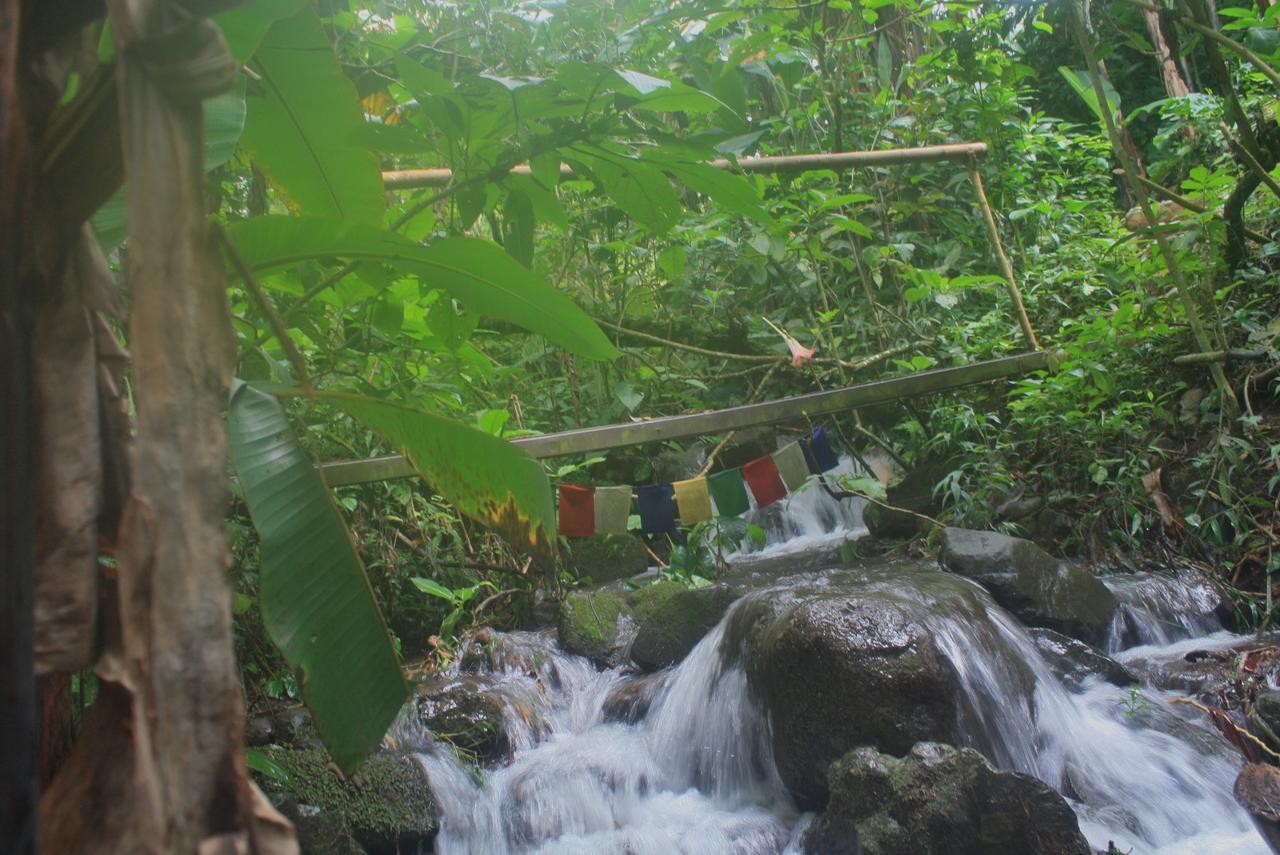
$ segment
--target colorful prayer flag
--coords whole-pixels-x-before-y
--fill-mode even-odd
[[[675,520],[674,492],[671,484],[637,486],[636,491],[643,532],[650,534],[674,533],[676,529]]]
[[[594,488],[567,484],[559,484],[558,488],[559,504],[559,533],[564,536],[575,537],[586,537],[595,535]]]
[[[802,448],[798,442],[792,442],[775,451],[771,456],[778,470],[780,476],[788,491],[793,492],[801,488],[808,479],[809,473]]]
[[[689,526],[712,518],[711,502],[706,477],[700,477],[692,479],[677,481],[672,484],[681,524]]]
[[[632,487],[628,486],[608,486],[595,488],[594,507],[595,529],[598,534],[626,534],[631,505]]]
[[[758,507],[763,508],[786,496],[786,488],[781,478],[774,460],[769,455],[749,462],[742,467],[742,474],[754,497]]]
[[[738,516],[748,511],[750,506],[741,469],[734,468],[715,473],[708,477],[708,484],[717,512],[721,516]]]
[[[831,446],[823,426],[817,426],[813,431],[811,436],[805,443],[806,458],[811,472],[816,475],[838,467],[838,459]]]

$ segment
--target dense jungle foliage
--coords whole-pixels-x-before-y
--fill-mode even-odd
[[[1247,622],[1270,622],[1280,474],[1277,245],[1272,236],[1279,221],[1276,7],[1265,0],[1212,3],[928,3],[905,0],[598,2],[257,0],[218,18],[246,72],[237,92],[209,103],[208,190],[229,237],[238,375],[256,390],[316,390],[284,397],[289,417],[312,460],[355,459],[415,446],[390,404],[407,405],[502,438],[729,406],[1015,353],[1025,348],[965,165],[954,162],[746,177],[700,165],[713,159],[986,142],[990,154],[977,165],[1040,343],[1057,352],[1055,370],[839,418],[835,426],[849,448],[890,448],[905,471],[933,464],[942,522],[1027,534],[1098,563],[1135,564],[1177,557],[1210,565],[1232,589]],[[464,516],[499,519],[476,495],[509,477],[536,494],[541,475],[474,462],[487,453],[463,438],[452,493],[438,479],[389,481],[334,491],[396,645],[406,656],[449,655],[451,637],[477,622],[517,623],[541,597],[577,580]],[[243,504],[233,521],[240,651],[250,702],[299,696],[298,680],[263,632],[258,537]],[[546,475],[591,483],[640,483],[653,476],[654,446],[550,464]],[[567,295],[600,329],[551,299],[526,307],[469,280],[479,278]],[[383,192],[379,170],[451,168],[447,185]],[[796,368],[774,324],[817,354]],[[111,206],[94,220],[103,242],[119,240]],[[1213,350],[1228,355],[1183,365],[1179,357]],[[1010,510],[1034,498],[1034,518]],[[1157,204],[1152,224],[1138,194]],[[536,529],[536,511],[514,529]]]

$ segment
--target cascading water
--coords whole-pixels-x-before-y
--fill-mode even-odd
[[[1140,645],[1167,645],[1178,640],[1204,635],[1221,629],[1221,622],[1215,613],[1220,597],[1212,587],[1188,570],[1176,575],[1157,574],[1146,572],[1104,577],[1104,581],[1115,595],[1120,605],[1112,621],[1107,646],[1109,653]]]
[[[740,552],[728,557],[731,562],[752,558],[775,558],[820,550],[866,534],[862,513],[865,501],[861,499],[837,500],[831,497],[814,478],[802,489],[764,509],[756,508],[754,498],[750,499],[751,509],[746,517],[747,521],[758,525],[765,531],[764,543],[755,543],[748,539],[743,542]],[[833,486],[842,475],[858,475],[862,470],[848,457],[842,457],[837,468],[827,473],[825,477]]]
[[[808,816],[797,811],[775,767],[768,721],[749,689],[744,645],[730,633],[740,601],[682,662],[659,679],[638,678],[619,669],[601,670],[558,649],[551,633],[509,633],[499,639],[507,652],[488,666],[521,701],[506,718],[515,751],[509,764],[477,771],[403,718],[396,739],[421,747],[419,759],[441,807],[441,829],[435,845],[439,853],[628,853],[800,853]],[[1263,853],[1267,850],[1229,794],[1239,763],[1198,718],[1177,715],[1164,692],[1145,686],[1137,702],[1127,690],[1093,676],[1066,684],[1060,670],[1019,623],[974,583],[918,562],[812,573],[766,581],[744,599],[769,597],[801,585],[891,600],[925,626],[958,677],[962,693],[959,714],[964,739],[999,765],[1038,776],[1068,797],[1091,844],[1103,850],[1109,841],[1136,853]],[[777,534],[796,531],[813,548],[861,528],[857,509],[841,510],[819,489],[794,496],[785,514],[775,517]],[[1155,626],[1179,625],[1182,635],[1195,633],[1202,623],[1178,624],[1176,608],[1142,594],[1160,587],[1143,582],[1117,592],[1133,615],[1156,615],[1139,625],[1138,638]],[[771,557],[797,552],[794,542],[749,556],[757,576]],[[643,695],[635,716],[621,712],[616,697]]]

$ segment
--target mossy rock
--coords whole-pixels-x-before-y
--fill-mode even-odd
[[[648,569],[650,558],[641,540],[632,534],[603,534],[572,541],[565,564],[577,579],[583,580],[588,579],[597,585],[642,574]]]
[[[261,752],[288,772],[288,783],[254,772],[257,781],[286,815],[301,823],[308,839],[302,842],[302,851],[341,854],[366,851],[372,855],[417,851],[419,845],[428,846],[437,829],[436,804],[422,770],[408,756],[386,753],[374,754],[345,782],[339,777],[325,752],[313,749],[262,748]]]
[[[677,582],[664,580],[632,590],[582,591],[569,594],[561,605],[558,627],[559,641],[566,651],[589,658],[596,663],[607,667],[619,664],[638,627],[661,610],[671,597],[685,589]]]
[[[1080,831],[1077,818],[1065,799],[1042,781],[1028,775],[995,769],[979,752],[935,743],[919,743],[902,759],[864,747],[851,752],[831,765],[828,775],[832,791],[826,808],[806,833],[805,851],[842,855],[912,855],[943,852],[956,855],[986,855],[998,852],[1033,852],[1045,855],[1087,855],[1092,851]]]
[[[681,662],[706,634],[717,625],[736,597],[736,593],[726,586],[718,585],[704,588],[678,591],[666,601],[665,607],[643,622],[631,647],[631,659],[643,669],[650,672]]]

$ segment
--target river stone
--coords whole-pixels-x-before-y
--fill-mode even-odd
[[[1073,689],[1079,690],[1090,676],[1097,676],[1116,686],[1125,687],[1138,683],[1139,679],[1130,669],[1091,646],[1083,642],[1046,628],[1029,628],[1028,633],[1062,680]]]
[[[504,712],[504,700],[498,678],[484,676],[462,676],[427,680],[417,686],[413,700],[415,713],[421,724],[437,738],[484,763],[508,761],[516,748],[507,727]]]
[[[637,575],[646,572],[651,559],[641,540],[636,536],[629,534],[603,534],[573,540],[568,550],[566,565],[576,579],[589,579],[597,585]]]
[[[803,848],[814,855],[899,855],[942,853],[949,855],[989,855],[1001,852],[1047,855],[1089,855],[1092,851],[1081,833],[1076,816],[1063,797],[1043,782],[1028,775],[994,769],[979,752],[935,743],[919,743],[902,760],[865,747],[853,751],[831,765],[828,775],[832,795],[826,808],[806,833]]]
[[[1027,624],[1046,627],[1093,644],[1104,643],[1117,605],[1116,598],[1103,582],[1083,568],[1054,557],[1030,541],[994,532],[976,531],[948,527],[943,531],[940,561],[944,569],[973,579],[983,585],[997,602]]]
[[[669,598],[661,610],[642,624],[631,647],[631,658],[641,669],[650,672],[677,664],[682,661],[704,636],[718,624],[736,597],[736,592],[725,586],[718,585],[702,588],[679,591]]]
[[[436,804],[421,768],[407,755],[380,752],[371,756],[346,780],[341,779],[324,751],[309,749],[268,748],[258,750],[288,774],[284,780],[254,771],[254,777],[275,806],[298,827],[302,852],[335,855],[355,855],[364,851],[372,855],[393,855],[403,852],[430,851],[437,827]]]
[[[749,687],[769,712],[773,752],[781,778],[803,810],[820,807],[827,797],[826,775],[829,764],[854,747],[867,745],[903,755],[918,741],[955,741],[958,737],[959,684],[953,669],[935,645],[926,628],[895,603],[849,594],[821,592],[799,596],[751,600],[734,610],[729,638],[745,638]]]
[[[579,591],[569,594],[561,604],[558,622],[558,637],[562,648],[568,652],[587,657],[599,665],[610,667],[621,664],[639,626],[652,616],[658,614],[673,595],[686,589],[679,582],[663,580],[628,591],[622,590]]]
[[[607,721],[621,722],[627,724],[634,724],[646,717],[654,699],[665,686],[670,672],[631,677],[620,682],[611,689],[603,701],[601,709],[603,718]]]

